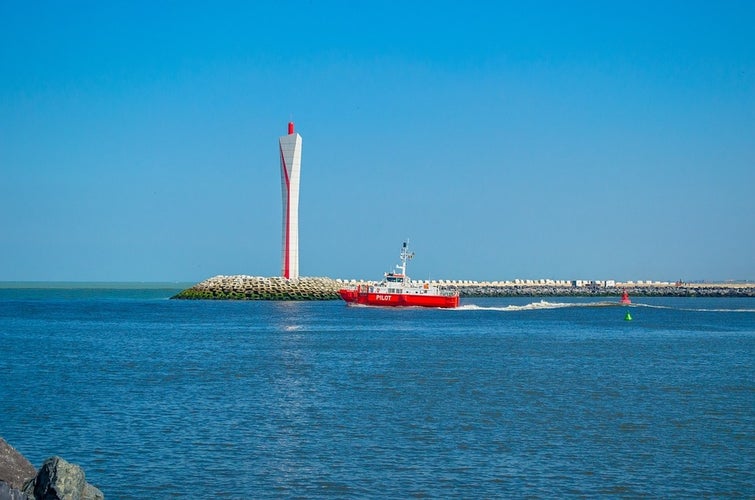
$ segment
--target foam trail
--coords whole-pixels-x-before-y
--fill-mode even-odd
[[[569,303],[540,300],[540,301],[522,305],[494,306],[490,307],[473,304],[466,304],[454,309],[446,309],[456,311],[500,311],[504,312],[569,308],[623,307],[638,308],[664,309],[669,310],[695,312],[733,312],[754,313],[755,309],[728,309],[682,308],[669,306],[639,303],[625,304],[618,302],[608,301]]]
[[[755,309],[750,308],[742,309],[707,308],[684,308],[669,306],[658,305],[637,303],[638,304],[633,304],[629,307],[640,307],[656,309],[661,309],[692,312],[713,312],[754,313]]]
[[[537,302],[533,302],[525,305],[513,305],[494,307],[481,306],[473,304],[462,305],[457,308],[448,310],[463,311],[515,311],[538,310],[544,310],[565,308],[586,307],[605,307],[618,306],[623,305],[617,302],[609,302],[605,301],[582,303],[574,303],[552,302],[542,300]]]

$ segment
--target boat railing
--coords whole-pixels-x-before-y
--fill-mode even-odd
[[[401,284],[407,289],[424,285],[421,290],[425,293],[429,293],[449,297],[458,296],[458,291],[454,289],[448,289],[439,287],[436,285],[430,285],[421,281],[414,282],[406,280],[408,281]],[[341,287],[346,290],[356,291],[362,293],[379,293],[381,290],[381,286],[387,286],[389,283],[381,282],[363,282],[361,283],[351,284]],[[389,293],[398,293],[398,290],[389,290]]]

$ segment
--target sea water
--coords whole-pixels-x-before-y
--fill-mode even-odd
[[[347,307],[343,302],[168,301],[173,289],[94,289],[0,289],[0,434],[37,466],[54,454],[82,466],[89,480],[110,498],[189,497],[257,498],[272,497],[480,497],[589,495],[654,496],[755,496],[755,299],[634,298],[632,307],[619,306],[616,299],[465,298],[458,310]]]

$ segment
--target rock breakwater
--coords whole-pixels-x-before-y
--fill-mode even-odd
[[[247,300],[332,300],[339,299],[338,290],[345,286],[347,282],[324,277],[303,277],[296,279],[288,279],[280,277],[260,277],[241,275],[233,276],[215,276],[199,283],[175,295],[172,299]]]
[[[755,297],[755,286],[697,285],[668,286],[658,285],[628,286],[598,287],[586,287],[539,285],[493,285],[482,283],[445,286],[448,290],[459,290],[461,297],[503,297],[528,296],[532,297],[543,296],[568,296],[583,297],[587,296],[606,297],[611,296],[620,297],[625,289],[631,296],[648,297]]]
[[[443,290],[458,291],[461,297],[572,296],[620,296],[625,288],[631,296],[704,297],[755,297],[755,284],[745,283],[730,284],[692,283],[677,284],[655,283],[613,283],[609,286],[603,285],[576,286],[567,281],[535,282],[526,283],[503,281],[486,282],[468,281],[432,280],[426,282]],[[234,276],[215,276],[184,290],[172,298],[178,299],[242,300],[339,300],[338,290],[343,287],[370,284],[374,281],[333,279],[325,277],[307,277],[291,280],[280,277]]]

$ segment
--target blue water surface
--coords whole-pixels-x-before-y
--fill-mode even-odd
[[[89,480],[111,498],[222,496],[232,498],[296,496],[385,497],[472,497],[589,495],[714,496],[755,496],[755,299],[635,298],[631,308],[601,299],[531,298],[463,299],[459,310],[346,307],[342,302],[168,301],[176,289],[91,290],[0,289],[0,435],[38,466],[51,454],[83,466]]]

